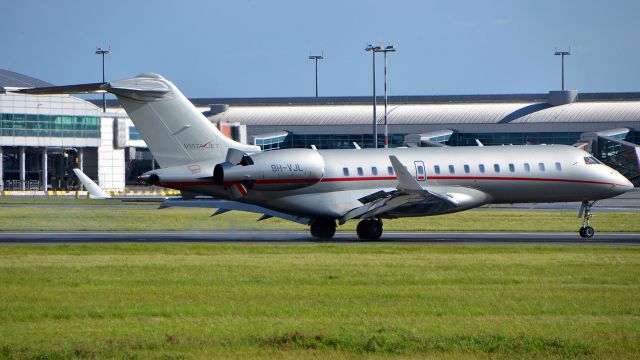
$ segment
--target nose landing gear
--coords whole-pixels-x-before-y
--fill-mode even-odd
[[[357,233],[358,237],[362,240],[367,240],[374,241],[379,240],[381,236],[383,231],[383,227],[381,219],[376,220],[374,219],[366,219],[361,221],[357,226]]]
[[[582,224],[579,230],[579,233],[582,238],[591,238],[595,234],[595,230],[590,225],[590,220],[592,215],[591,212],[591,208],[595,203],[595,201],[583,201],[580,209],[578,217],[583,219]]]

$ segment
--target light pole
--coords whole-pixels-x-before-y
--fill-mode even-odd
[[[565,87],[564,84],[564,57],[570,55],[570,47],[568,51],[557,51],[557,48],[554,55],[559,56],[561,56],[561,89],[563,92]]]
[[[108,50],[105,50],[99,47],[98,46],[94,54],[102,55],[102,81],[104,84],[105,80],[105,55],[109,55],[111,52],[110,45]],[[106,100],[105,93],[102,94],[103,98],[103,112],[106,112]]]
[[[384,147],[388,149],[388,134],[387,111],[388,102],[387,91],[387,52],[395,52],[396,50],[393,45],[383,46],[382,45],[376,49],[372,50],[375,52],[384,52],[384,96],[385,100],[384,107]]]
[[[371,51],[372,53],[373,64],[372,68],[373,76],[373,136],[374,148],[378,147],[377,141],[378,135],[377,122],[376,109],[377,105],[376,94],[376,81],[375,72],[376,68],[375,63],[375,57],[376,51],[382,49],[379,46],[375,47],[370,44],[365,49],[365,51]]]
[[[318,60],[320,60],[324,59],[323,55],[323,51],[321,55],[310,55],[309,58],[311,60],[315,60],[315,97],[318,98]]]

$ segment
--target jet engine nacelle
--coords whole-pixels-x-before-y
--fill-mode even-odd
[[[308,149],[284,149],[282,150],[246,155],[242,162],[236,165],[226,162],[215,165],[213,176],[214,180],[217,184],[229,185],[236,183],[241,183],[249,189],[272,191],[297,189],[309,186],[320,181],[324,175],[325,162],[323,158],[317,151]]]

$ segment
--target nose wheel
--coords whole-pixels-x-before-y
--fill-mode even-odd
[[[380,239],[383,231],[382,220],[367,219],[359,222],[357,226],[357,234],[360,239],[363,240],[375,241]]]
[[[590,226],[590,220],[592,216],[591,212],[591,208],[595,203],[595,201],[590,202],[588,201],[583,201],[579,213],[579,217],[583,218],[582,224],[579,230],[579,233],[582,238],[591,238],[595,233],[594,228]]]

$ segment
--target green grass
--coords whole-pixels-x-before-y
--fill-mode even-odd
[[[307,231],[308,227],[283,220],[273,218],[265,221],[256,222],[260,215],[240,212],[231,212],[212,218],[213,209],[172,208],[159,210],[153,207],[130,204],[126,206],[82,207],[72,202],[66,206],[52,207],[40,207],[28,205],[24,207],[0,207],[0,231],[166,231],[189,230],[222,231],[245,230],[292,230]],[[577,217],[577,212],[551,212],[516,210],[473,210],[449,215],[385,220],[384,226],[385,231],[561,231],[576,232],[581,222]],[[595,214],[592,224],[600,232],[640,232],[640,213],[621,213],[603,212]],[[337,230],[355,230],[356,221],[351,221]]]
[[[640,358],[640,249],[611,247],[390,245],[324,245],[121,244],[101,245],[0,246],[0,358],[165,358],[378,358],[399,357],[442,358]]]
[[[0,206],[5,204],[12,205],[20,204],[27,205],[62,205],[66,206],[85,205],[139,205],[141,202],[124,202],[120,200],[96,199],[90,199],[86,197],[80,197],[76,199],[72,197],[42,196],[16,196],[4,197],[0,196]],[[158,206],[161,202],[157,202]]]

